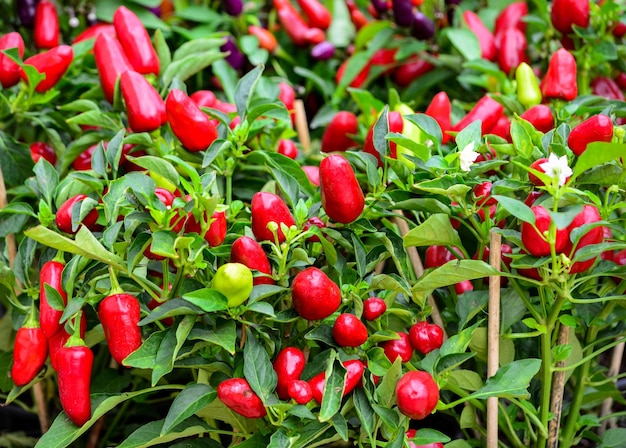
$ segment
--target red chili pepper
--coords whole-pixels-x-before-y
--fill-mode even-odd
[[[436,349],[440,348],[443,342],[443,332],[442,328],[435,324],[428,323],[427,321],[421,321],[414,324],[409,331],[409,339],[413,348],[422,354],[425,355]]]
[[[36,321],[26,324],[21,328],[17,332],[14,343],[13,358],[13,363],[11,371],[11,377],[15,385],[19,387],[25,386],[33,380],[42,368],[46,360],[48,352],[48,340]]]
[[[113,23],[119,40],[133,68],[138,72],[142,74],[146,74],[150,73],[158,75],[160,69],[158,56],[147,31],[143,24],[134,12],[124,6],[119,6],[115,12],[113,18]]]
[[[620,87],[617,82],[610,78],[606,77],[597,77],[590,83],[592,90],[593,94],[603,97],[607,99],[612,100],[624,101],[624,95]]]
[[[509,27],[496,35],[495,41],[497,50],[497,61],[499,66],[502,71],[509,75],[515,70],[520,63],[527,61],[526,53],[527,43],[525,35],[517,28]]]
[[[227,231],[227,220],[224,212],[216,211],[211,215],[211,222],[208,229],[204,235],[204,239],[208,242],[210,247],[216,247],[222,244],[225,238]],[[201,223],[195,220],[195,219],[191,213],[185,223],[185,232],[194,232],[200,234],[201,230]],[[205,211],[205,220],[207,215]]]
[[[538,257],[550,255],[551,252],[550,245],[542,235],[549,230],[552,220],[551,216],[545,208],[541,205],[530,207],[535,216],[535,228],[529,222],[523,222],[521,228],[521,238],[524,246],[531,255]],[[562,253],[569,239],[569,232],[565,229],[557,229],[555,239],[555,250],[557,254]]]
[[[621,72],[616,76],[615,81],[620,88],[622,89],[626,89],[626,72]]]
[[[404,332],[397,332],[398,339],[389,340],[382,342],[380,345],[388,359],[393,363],[399,356],[403,363],[409,362],[413,354],[413,348],[410,342],[409,334]]]
[[[34,33],[33,38],[36,48],[41,49],[50,49],[59,45],[60,41],[60,30],[58,13],[53,2],[49,0],[41,0],[38,4],[35,12],[34,21]]]
[[[181,142],[184,148],[192,152],[202,151],[208,148],[218,136],[216,126],[204,112],[180,89],[172,89],[168,95],[165,103],[168,121],[173,133]]]
[[[213,92],[209,90],[199,90],[190,95],[190,97],[199,107],[203,107],[212,108],[218,102],[217,98]]]
[[[116,34],[114,25],[107,23],[100,23],[95,25],[94,25],[87,28],[73,39],[72,44],[74,44],[91,39],[95,39],[99,34],[107,34],[113,37],[117,37]]]
[[[367,79],[371,65],[368,63],[354,78],[349,85],[351,87],[358,88],[362,87]],[[336,74],[335,80],[338,85],[341,81],[349,60],[345,60],[339,67]]]
[[[289,139],[280,139],[277,149],[278,153],[283,155],[294,160],[297,159],[299,152],[295,142]]]
[[[124,51],[121,44],[117,38],[113,37],[106,33],[101,33],[96,38],[94,46],[94,52],[95,62],[98,72],[102,88],[106,98],[112,104],[114,99],[115,86],[119,77],[125,72],[133,68]]]
[[[271,53],[276,49],[277,45],[277,41],[274,35],[268,30],[262,27],[254,25],[248,25],[248,33],[258,38],[259,43],[259,47],[266,50]]]
[[[442,143],[445,144],[449,141],[451,136],[446,132],[452,130],[451,119],[451,103],[447,94],[445,91],[441,91],[433,97],[425,112],[425,114],[436,120],[442,131]]]
[[[54,148],[48,144],[44,142],[33,142],[29,147],[32,159],[34,163],[37,163],[40,158],[47,160],[50,164],[55,165],[57,158]]]
[[[91,417],[90,389],[91,381],[91,377],[94,357],[92,351],[86,346],[81,338],[72,335],[66,345],[59,350],[56,357],[59,395],[62,407],[70,420],[78,426],[85,424]]]
[[[551,10],[551,20],[554,28],[563,34],[568,34],[572,32],[572,27],[575,25],[579,26],[583,28],[587,28],[590,21],[590,9],[589,0],[553,0]]]
[[[289,397],[293,399],[296,403],[304,405],[311,401],[313,399],[313,395],[312,390],[308,382],[301,380],[292,380],[288,386],[288,393]]]
[[[101,301],[98,308],[98,316],[103,328],[109,350],[114,360],[121,364],[125,358],[141,346],[142,341],[141,330],[138,324],[140,320],[140,305],[136,297],[129,294],[121,293],[108,296]]]
[[[327,318],[335,312],[341,304],[341,291],[338,285],[321,270],[315,267],[308,267],[296,275],[292,283],[292,303],[293,307],[300,317],[307,320],[319,320]]]
[[[496,35],[505,29],[513,27],[518,29],[524,34],[526,30],[526,23],[523,19],[528,13],[528,6],[526,1],[519,1],[510,4],[502,10],[495,20],[494,34]]]
[[[363,13],[357,6],[354,0],[346,0],[346,4],[350,13],[350,17],[353,24],[358,31],[363,27],[369,23],[369,21]]]
[[[319,167],[317,166],[303,165],[301,168],[305,173],[309,181],[315,186],[319,186]]]
[[[73,60],[73,50],[71,46],[65,45],[60,45],[50,50],[37,54],[26,59],[23,64],[31,65],[37,69],[40,73],[45,74],[46,77],[36,86],[35,91],[41,93],[46,92],[57,84],[66,72]],[[26,73],[21,69],[21,76],[27,82]]]
[[[58,352],[67,342],[72,335],[66,331],[65,326],[61,326],[60,330],[58,331],[52,336],[48,338],[48,350],[52,368],[56,371],[58,367],[56,359]],[[87,320],[84,313],[80,313],[80,326],[79,330],[80,338],[84,338],[85,336],[87,325]],[[74,326],[77,319],[74,316],[72,320]]]
[[[273,0],[273,4],[277,11],[278,19],[281,25],[288,35],[291,41],[297,46],[304,46],[310,43],[309,38],[307,34],[309,30],[309,26],[289,0]]]
[[[424,59],[412,59],[401,65],[394,70],[392,76],[394,81],[401,87],[405,87],[433,69],[434,65]]]
[[[589,143],[596,142],[610,142],[613,137],[614,129],[612,119],[605,115],[598,114],[590,117],[582,122],[572,129],[568,137],[568,146],[578,157],[586,150]]]
[[[352,167],[346,158],[341,155],[334,154],[323,159],[320,165],[320,181],[321,203],[326,213],[332,220],[346,224],[350,223],[357,219],[363,211],[365,202],[363,192],[359,184]]]
[[[247,418],[255,419],[264,417],[267,413],[263,403],[259,396],[252,390],[247,380],[243,378],[230,378],[220,383],[217,389],[218,398],[230,409]]]
[[[342,364],[346,370],[346,374],[344,388],[341,396],[345,396],[354,390],[358,386],[361,384],[365,367],[362,361],[358,360],[351,360],[343,362]],[[308,381],[313,393],[313,399],[315,399],[318,404],[321,404],[323,396],[325,384],[325,370],[312,378]]]
[[[387,306],[384,300],[378,297],[370,297],[363,302],[363,316],[366,320],[371,321],[376,319],[386,312]]]
[[[475,34],[480,44],[481,54],[482,58],[493,61],[496,56],[496,49],[494,36],[488,28],[484,24],[477,14],[472,11],[467,10],[463,12],[463,19],[468,28]]]
[[[321,142],[321,152],[345,151],[358,145],[352,138],[352,136],[358,135],[358,119],[354,113],[347,111],[339,111],[332,119],[325,130]]]
[[[3,53],[0,53],[0,83],[3,88],[7,89],[17,84],[20,79],[20,69],[19,65]],[[23,58],[24,52],[24,42],[22,36],[17,32],[10,32],[0,37],[0,50],[6,50],[17,47],[20,58]]]
[[[65,265],[55,260],[44,263],[39,273],[40,291],[40,325],[42,330],[46,337],[50,338],[61,329],[60,319],[62,315],[62,311],[54,309],[49,303],[44,285],[47,284],[59,293],[64,303],[67,303],[67,293],[63,290],[62,279],[62,273]]]
[[[73,229],[72,222],[73,209],[76,205],[80,206],[83,200],[87,198],[87,196],[83,194],[78,194],[66,200],[58,209],[55,218],[56,224],[59,230],[66,233],[74,234],[77,230]],[[91,230],[95,229],[95,225],[98,218],[98,212],[94,207],[81,222],[81,223]]]
[[[544,133],[546,133],[554,128],[555,121],[554,116],[551,109],[546,105],[541,105],[541,104],[532,107],[523,113],[520,117],[526,120],[532,124],[536,129]]]
[[[318,28],[322,30],[325,30],[329,28],[332,18],[330,13],[326,6],[321,3],[317,0],[297,0],[297,2],[307,19],[308,25],[313,28]]]
[[[277,374],[278,382],[277,380],[276,392],[281,400],[287,400],[289,397],[288,388],[290,381],[299,380],[306,363],[306,359],[304,353],[298,347],[286,347],[279,352],[273,363],[273,367]]]
[[[404,124],[404,121],[400,112],[394,111],[390,111],[387,115],[389,132],[402,133]],[[379,167],[383,167],[383,163],[379,153],[375,148],[373,142],[373,137],[374,125],[369,130],[363,145],[363,151],[373,155],[377,158]],[[389,152],[388,156],[394,159],[397,159],[397,147],[395,142],[389,142]]]
[[[551,55],[547,71],[540,85],[541,91],[544,98],[556,98],[570,101],[576,98],[578,94],[576,61],[573,55],[565,49],[561,48]]]
[[[286,203],[278,196],[272,193],[266,192],[258,192],[254,194],[251,203],[251,224],[252,230],[257,240],[264,241],[274,241],[274,235],[267,227],[270,222],[274,222],[278,224],[277,237],[279,243],[285,242],[285,236],[281,228],[281,224],[285,224],[288,227],[295,226],[295,221]]]
[[[490,134],[496,135],[510,142],[511,142],[511,136],[510,132],[511,124],[511,120],[506,115],[502,115],[490,132]]]
[[[137,72],[130,70],[122,74],[120,80],[120,85],[122,94],[126,107],[129,125],[133,132],[151,132],[161,127],[167,120],[167,116],[165,108],[165,103],[157,91],[147,80],[144,76]]]
[[[504,107],[499,103],[489,96],[485,95],[474,106],[453,128],[453,130],[459,132],[471,123],[477,120],[482,120],[482,134],[488,134],[494,128],[504,111]]]
[[[326,225],[318,216],[313,216],[306,221],[303,226],[303,231],[307,231],[313,226],[322,229],[326,227]],[[319,242],[320,240],[316,234],[312,236],[307,238],[307,242]]]
[[[566,247],[564,251],[570,259],[573,259],[577,251],[586,246],[601,243],[604,239],[604,232],[603,227],[599,226],[591,229],[581,236],[577,243],[575,250],[572,243],[569,238]],[[584,225],[601,221],[601,216],[597,208],[593,205],[585,204],[581,212],[576,215],[570,224],[567,229],[570,234],[574,230]],[[595,262],[597,257],[594,257],[588,260],[575,262],[570,267],[569,273],[571,274],[585,271],[591,267]]]
[[[341,313],[336,319],[333,325],[332,330],[333,338],[338,345],[342,347],[356,347],[360,346],[366,342],[368,338],[368,332],[367,328],[363,323],[356,315],[349,313]]]
[[[232,244],[231,249],[230,261],[243,264],[252,270],[256,270],[263,273],[271,276],[255,276],[253,282],[254,285],[263,284],[274,284],[275,282],[271,277],[272,271],[270,263],[265,252],[259,244],[253,239],[247,236],[241,236]]]

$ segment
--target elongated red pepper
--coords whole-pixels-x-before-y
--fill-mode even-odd
[[[74,229],[72,225],[73,221],[73,208],[78,205],[80,207],[83,200],[87,198],[87,196],[83,194],[78,194],[66,200],[58,209],[55,217],[55,221],[59,230],[63,232],[72,234],[76,233],[77,229]],[[95,228],[98,217],[98,212],[94,207],[80,223],[92,230]]]
[[[513,27],[518,29],[524,34],[526,30],[526,23],[523,19],[528,13],[528,6],[526,1],[519,1],[510,4],[502,10],[495,20],[494,35],[496,35],[505,29]]]
[[[165,104],[166,108],[167,118],[173,133],[181,142],[184,148],[192,152],[197,152],[207,149],[210,145],[218,137],[216,126],[204,112],[180,89],[172,89],[168,95]]]
[[[52,337],[48,338],[48,350],[52,368],[56,371],[58,367],[56,361],[56,357],[59,351],[67,342],[72,335],[66,331],[65,326],[61,326],[61,329],[55,333]],[[81,312],[80,315],[80,328],[78,329],[80,338],[84,338],[86,333],[87,323],[86,315]],[[73,326],[76,325],[76,316],[70,319]]]
[[[424,59],[418,58],[420,59],[412,59],[404,63],[395,69],[392,75],[394,81],[401,87],[405,87],[414,81],[430,71],[434,68],[434,65]]]
[[[596,78],[592,81],[590,85],[592,89],[593,94],[603,97],[607,99],[612,100],[624,101],[624,95],[619,85],[613,79],[606,77],[601,76]]]
[[[66,305],[67,301],[67,295],[62,286],[62,273],[65,266],[60,262],[52,260],[45,263],[42,267],[39,274],[40,290],[40,327],[47,338],[51,338],[55,334],[61,329],[60,319],[62,315],[62,311],[57,310],[52,307],[48,300],[44,285],[47,284],[58,292]]]
[[[158,75],[160,67],[159,59],[146,28],[134,12],[124,6],[119,6],[115,12],[113,18],[113,24],[115,28],[117,36],[132,66],[138,73],[145,74],[153,74]]]
[[[272,270],[269,260],[265,252],[258,242],[247,236],[241,236],[232,244],[231,249],[230,261],[243,264],[252,270],[256,270],[261,273],[270,275],[271,276],[255,276],[253,282],[254,285],[263,284],[275,284],[274,280],[271,278]]]
[[[357,30],[359,30],[370,22],[368,19],[358,7],[353,0],[346,0],[346,4],[350,13],[350,17],[353,24]]]
[[[15,385],[19,387],[24,386],[31,382],[39,372],[43,366],[46,360],[48,352],[48,340],[39,325],[36,319],[30,319],[27,323],[18,330],[14,343],[13,358],[13,363],[11,371],[11,377]]]
[[[555,98],[570,101],[576,98],[578,94],[576,61],[573,55],[565,49],[561,48],[551,55],[547,71],[541,82],[540,87],[544,98]]]
[[[96,38],[94,45],[94,57],[99,76],[102,89],[107,100],[113,104],[114,98],[115,86],[119,77],[125,72],[133,68],[124,51],[121,44],[118,39],[106,33],[101,33]]]
[[[358,134],[358,119],[354,113],[347,111],[340,111],[331,120],[324,132],[321,143],[321,152],[345,151],[353,147],[358,145],[351,137]]]
[[[277,11],[278,18],[281,25],[288,35],[291,41],[297,46],[304,46],[310,43],[309,39],[307,36],[309,32],[309,26],[293,5],[289,0],[273,0],[273,4]]]
[[[460,131],[473,122],[480,119],[482,122],[482,131],[483,135],[489,133],[496,125],[504,111],[504,107],[499,103],[489,96],[485,95],[474,106],[453,128],[454,131]]]
[[[41,0],[37,5],[34,18],[34,33],[33,38],[35,45],[38,49],[50,49],[59,45],[60,41],[60,29],[58,13],[53,2],[49,0]]]
[[[502,71],[509,75],[516,69],[521,62],[525,62],[527,58],[526,55],[527,42],[524,33],[517,28],[513,27],[509,27],[496,35],[497,61],[499,66]]]
[[[442,142],[444,144],[448,142],[451,136],[446,132],[452,130],[451,119],[451,103],[447,94],[445,91],[441,91],[434,96],[426,110],[425,114],[436,120],[440,127],[443,133]]]
[[[66,72],[73,60],[73,50],[71,46],[65,45],[61,45],[41,53],[37,54],[26,59],[23,64],[32,65],[41,73],[47,76],[36,86],[35,91],[41,93],[46,92],[57,84]],[[24,80],[27,80],[25,72],[21,69],[21,75]]]
[[[589,0],[553,0],[551,10],[551,20],[554,27],[556,29],[563,34],[568,34],[572,32],[572,27],[575,25],[585,28],[589,25],[590,19],[590,9]]]
[[[578,157],[586,150],[589,143],[596,142],[611,142],[614,131],[613,123],[609,116],[598,114],[590,117],[582,122],[572,129],[568,137],[568,146]]]
[[[538,130],[544,133],[546,133],[554,128],[555,122],[554,116],[551,109],[546,105],[541,105],[541,104],[532,107],[522,114],[520,117],[528,121]]]
[[[477,14],[469,10],[463,12],[463,19],[468,28],[475,34],[479,42],[482,58],[493,61],[496,56],[496,49],[494,37],[492,33],[484,24]]]
[[[358,360],[351,360],[343,362],[342,364],[346,370],[346,374],[344,388],[342,394],[343,397],[351,392],[362,383],[363,374],[365,369],[363,362],[357,359]],[[321,404],[323,396],[325,384],[325,371],[318,374],[309,380],[309,385],[311,386],[313,397],[317,402],[319,404]]]
[[[324,4],[323,4],[318,0],[297,0],[297,2],[307,19],[308,25],[311,27],[325,30],[329,28],[332,18],[331,14]]]
[[[126,106],[127,114],[130,128],[135,132],[150,132],[156,130],[167,121],[165,103],[157,91],[147,80],[144,76],[137,72],[129,70],[122,74],[120,81],[121,90]]]
[[[0,53],[0,84],[6,89],[16,85],[20,79],[20,68],[18,64],[4,54]],[[17,47],[20,58],[23,58],[24,52],[24,42],[22,36],[17,32],[10,32],[0,37],[0,50],[6,50]]]
[[[257,240],[264,241],[274,241],[274,235],[268,228],[268,224],[271,222],[278,224],[277,237],[279,243],[284,242],[286,238],[281,228],[281,224],[291,227],[295,225],[295,220],[284,200],[275,194],[267,192],[258,192],[254,194],[251,203],[251,224],[252,230]]]
[[[276,49],[277,45],[277,41],[274,35],[268,30],[262,27],[254,25],[248,25],[248,33],[258,38],[259,44],[259,48],[265,49],[271,53]]]
[[[85,424],[91,417],[90,389],[94,355],[81,338],[72,335],[64,347],[58,350],[56,358],[59,395],[62,407],[70,420],[78,426]]]
[[[129,294],[121,293],[107,296],[100,303],[98,309],[98,316],[103,328],[109,350],[114,360],[121,364],[126,357],[139,348],[142,342],[141,331],[139,326],[140,316],[140,305],[136,297]]]
[[[322,206],[329,217],[335,221],[347,224],[352,222],[360,216],[364,208],[364,197],[363,192],[359,184],[352,167],[346,158],[338,154],[333,154],[323,159],[320,165],[320,184],[321,200]]]

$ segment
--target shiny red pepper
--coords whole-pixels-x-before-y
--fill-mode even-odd
[[[63,232],[73,234],[77,232],[77,229],[74,229],[72,225],[73,221],[73,210],[76,206],[80,207],[83,200],[87,198],[87,196],[83,194],[79,194],[67,199],[58,209],[56,213],[55,220],[58,229]],[[94,207],[87,215],[80,224],[82,224],[90,230],[94,230],[98,216],[98,212]]]
[[[208,242],[210,247],[216,247],[222,244],[225,238],[227,231],[227,220],[224,212],[216,211],[211,215],[211,222],[208,229],[204,235],[204,239]],[[201,223],[197,221],[191,212],[185,223],[185,231],[190,232],[201,233]],[[205,220],[207,215],[205,211]]]
[[[264,284],[274,284],[275,282],[271,277],[272,271],[270,263],[265,252],[258,242],[247,236],[241,236],[232,244],[231,249],[230,261],[243,264],[252,270],[256,270],[263,274],[267,274],[270,276],[254,276],[253,285]]]
[[[71,421],[78,426],[85,424],[91,417],[90,389],[94,355],[81,338],[72,335],[64,347],[58,350],[56,358],[57,366],[58,389],[60,400],[63,409]]]
[[[433,69],[434,65],[424,59],[411,59],[398,67],[394,70],[392,76],[394,81],[401,87],[405,87]]]
[[[158,75],[160,67],[158,57],[149,35],[145,27],[136,14],[124,6],[119,6],[115,12],[113,18],[113,24],[115,28],[117,36],[133,68],[138,72],[142,74],[153,74]]]
[[[480,119],[482,122],[482,131],[483,135],[489,133],[496,125],[504,111],[504,107],[499,103],[489,96],[485,95],[474,106],[453,128],[454,131],[460,131],[473,122]]]
[[[463,19],[468,28],[476,35],[480,46],[482,58],[493,61],[496,56],[496,49],[494,36],[490,30],[486,27],[478,15],[472,11],[467,10],[463,12]]]
[[[589,0],[553,0],[551,10],[551,20],[554,28],[563,34],[568,34],[572,32],[572,27],[576,25],[586,29],[590,21],[590,9]]]
[[[72,335],[66,331],[65,326],[61,326],[61,329],[55,333],[52,337],[48,338],[48,350],[52,368],[56,371],[57,369],[56,356],[58,352],[67,342]],[[81,312],[80,315],[80,327],[78,330],[81,338],[85,337],[87,325],[87,320],[85,314]],[[76,317],[71,318],[73,325],[76,325]]]
[[[0,54],[0,83],[3,88],[7,89],[17,84],[20,79],[20,66],[7,56],[1,53]],[[0,37],[0,50],[6,50],[17,47],[20,58],[23,58],[24,52],[24,42],[22,36],[17,32],[10,32]]]
[[[285,236],[281,228],[281,224],[285,224],[288,227],[294,226],[295,222],[294,218],[286,203],[278,196],[272,193],[266,192],[258,192],[254,194],[251,203],[251,224],[252,230],[257,240],[264,241],[274,241],[274,236],[267,226],[270,222],[278,223],[277,236],[278,242],[281,243],[285,241]]]
[[[36,86],[35,91],[41,93],[46,92],[57,84],[66,72],[73,60],[73,50],[71,46],[65,45],[61,45],[28,58],[24,62],[24,64],[33,66],[41,73],[47,76]],[[21,76],[26,81],[26,73],[21,69]]]
[[[570,101],[576,98],[578,94],[576,61],[573,55],[565,49],[561,48],[551,55],[547,71],[540,85],[541,91],[544,98],[555,98]]]
[[[121,364],[126,357],[139,348],[142,342],[141,331],[139,326],[140,316],[140,305],[136,297],[129,294],[121,293],[107,296],[100,303],[98,309],[98,316],[103,328],[105,338],[111,354],[114,360]]]
[[[568,146],[578,157],[586,150],[589,143],[596,142],[610,142],[613,137],[614,129],[612,119],[605,115],[598,114],[590,117],[582,122],[572,129],[568,137]]]
[[[39,49],[50,49],[59,45],[60,41],[60,29],[58,13],[53,2],[49,0],[41,0],[38,4],[35,12],[34,21],[34,33],[33,38],[35,46]]]
[[[490,132],[491,134],[496,135],[510,142],[511,142],[510,127],[511,129],[511,121],[506,115],[502,115],[499,119],[494,127]]]
[[[108,34],[112,37],[117,37],[116,34],[114,25],[107,23],[100,23],[95,25],[94,25],[87,28],[73,39],[72,44],[74,44],[91,39],[95,39],[99,34]]]
[[[536,129],[544,133],[546,133],[554,128],[555,122],[554,116],[551,109],[546,105],[541,105],[541,104],[532,107],[523,113],[520,117],[526,120],[532,124]]]
[[[345,151],[358,145],[351,137],[358,134],[358,119],[354,113],[347,111],[339,111],[332,119],[326,128],[322,137],[321,144],[321,152]]]
[[[365,369],[363,362],[357,359],[358,360],[351,360],[343,362],[342,364],[346,370],[346,374],[344,388],[342,394],[343,397],[351,392],[362,383],[363,374]],[[323,396],[325,384],[325,370],[312,378],[308,381],[313,393],[313,397],[319,405],[321,404]]]
[[[523,19],[528,13],[528,6],[526,1],[519,1],[510,4],[502,10],[495,20],[494,35],[496,35],[505,29],[513,27],[518,29],[525,34],[526,28],[526,23]]]
[[[120,85],[122,94],[126,107],[129,125],[133,132],[150,132],[159,128],[167,121],[167,117],[165,107],[165,103],[157,91],[147,80],[143,75],[135,71],[129,70],[122,74],[120,80]]]
[[[33,142],[29,147],[32,159],[35,164],[41,158],[47,160],[50,164],[55,165],[57,158],[54,148],[48,144],[44,142]]]
[[[168,95],[165,104],[166,106],[167,118],[173,133],[181,142],[184,148],[192,152],[202,151],[208,148],[218,136],[216,126],[206,114],[180,89],[172,89]]]
[[[96,38],[94,46],[94,51],[95,63],[98,70],[101,85],[106,98],[111,103],[113,104],[115,88],[118,78],[125,72],[133,68],[124,51],[121,44],[118,39],[106,33],[101,33]]]
[[[284,347],[278,354],[273,363],[273,367],[277,374],[278,379],[276,389],[277,394],[281,400],[285,400],[289,399],[288,387],[290,382],[295,380],[299,380],[306,363],[306,359],[304,353],[298,347]]]
[[[451,119],[451,103],[447,94],[445,91],[441,91],[433,97],[425,112],[425,114],[436,120],[442,131],[442,143],[444,144],[448,142],[451,136],[446,132],[452,130]]]
[[[13,347],[13,364],[11,370],[11,377],[15,385],[19,387],[25,386],[33,380],[42,368],[46,360],[48,352],[48,340],[37,322],[35,321],[26,324],[17,331]]]
[[[40,290],[40,327],[47,338],[51,338],[55,334],[61,329],[60,319],[63,312],[55,309],[51,306],[48,300],[44,285],[47,284],[59,293],[64,303],[67,304],[67,293],[63,290],[62,279],[62,273],[65,266],[60,262],[52,260],[45,263],[42,267],[39,274]]]
[[[495,39],[497,51],[497,61],[499,66],[502,71],[509,75],[514,71],[521,62],[525,62],[527,58],[526,55],[527,41],[525,35],[517,28],[513,27],[509,27],[496,35]]]
[[[617,82],[610,78],[601,76],[596,78],[592,81],[590,85],[592,89],[593,94],[603,97],[607,99],[612,100],[624,101],[624,95],[620,87]]]
[[[248,25],[248,34],[255,36],[259,42],[259,48],[265,49],[271,53],[275,50],[278,44],[276,39],[274,35],[268,30],[262,27],[254,25]]]
[[[360,216],[364,209],[364,195],[352,167],[346,158],[338,154],[333,154],[323,159],[320,165],[320,181],[321,203],[327,215],[334,221],[346,224],[353,222]]]
[[[278,19],[281,25],[288,35],[291,41],[297,46],[304,46],[310,43],[309,30],[309,26],[293,5],[289,0],[273,0],[273,4],[277,11]]]
[[[331,14],[324,4],[323,4],[318,0],[297,0],[297,2],[307,19],[308,25],[313,28],[318,28],[325,31],[330,25],[332,18]]]
[[[404,121],[400,112],[394,111],[390,111],[387,116],[389,132],[402,133],[404,125]],[[374,124],[370,128],[363,145],[363,151],[373,155],[377,158],[379,167],[383,166],[382,158],[374,146],[373,140]],[[389,142],[389,152],[388,156],[394,159],[397,159],[397,147],[395,142]]]
[[[357,30],[359,30],[370,22],[368,19],[358,7],[353,0],[346,0],[346,4],[350,13],[350,17],[353,24]]]

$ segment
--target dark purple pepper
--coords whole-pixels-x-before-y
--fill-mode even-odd
[[[383,13],[387,11],[388,9],[388,4],[387,0],[371,0],[371,3],[375,10],[379,13]]]
[[[16,4],[18,16],[22,25],[28,27],[32,26],[34,23],[34,18],[37,5],[39,2],[39,0],[17,0]]]
[[[146,7],[146,9],[157,17],[161,18],[161,13],[162,13],[160,5],[155,7]]]
[[[411,0],[392,0],[392,6],[394,21],[398,26],[405,27],[410,27],[414,20],[413,9],[413,5]]]
[[[419,11],[415,11],[413,15],[413,22],[411,26],[411,33],[413,37],[419,40],[427,40],[433,37],[435,33],[435,23],[428,17]]]
[[[325,60],[329,59],[333,57],[335,53],[335,48],[333,44],[327,41],[323,41],[315,45],[311,50],[311,55],[314,59],[319,60]]]
[[[237,16],[242,13],[243,7],[243,1],[241,0],[225,0],[223,3],[224,9],[226,13],[232,16]]]
[[[243,67],[245,62],[245,57],[239,49],[236,44],[232,36],[226,36],[226,42],[221,46],[220,50],[223,52],[230,52],[230,54],[225,57],[226,61],[236,70],[240,71]]]

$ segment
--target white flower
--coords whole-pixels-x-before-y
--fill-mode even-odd
[[[566,181],[573,173],[572,169],[568,165],[567,156],[563,156],[559,157],[552,153],[549,156],[548,161],[541,164],[539,166],[545,173],[547,175],[553,178],[558,178],[558,185],[561,186],[565,185]]]
[[[474,150],[474,141],[463,148],[459,153],[460,165],[461,170],[464,171],[469,172],[471,166],[480,154]]]

